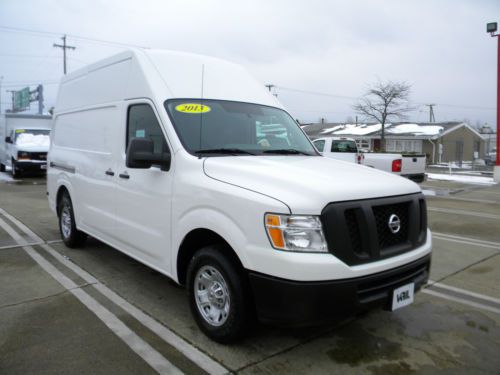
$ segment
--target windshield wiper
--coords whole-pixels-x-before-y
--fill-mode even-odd
[[[277,149],[273,150],[267,150],[263,151],[263,153],[272,154],[292,155],[299,155],[297,154],[311,156],[313,154],[302,151],[295,149]]]
[[[255,154],[249,151],[237,148],[218,148],[216,149],[207,149],[195,151],[195,154],[199,155],[202,154],[215,154],[234,155],[242,155],[240,154],[249,155],[255,155]]]

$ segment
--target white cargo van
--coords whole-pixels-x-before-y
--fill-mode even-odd
[[[70,247],[81,246],[89,234],[186,286],[192,313],[201,330],[218,342],[229,342],[243,335],[255,316],[262,322],[279,325],[307,325],[340,318],[364,309],[383,307],[393,310],[411,303],[414,294],[428,280],[431,251],[431,235],[427,228],[425,199],[417,185],[410,181],[369,168],[321,157],[303,132],[275,97],[271,95],[240,66],[213,58],[189,54],[150,50],[132,50],[104,60],[65,76],[61,81],[56,107],[48,167],[48,192],[50,207],[57,213],[63,242]]]
[[[0,171],[5,171],[7,166],[11,168],[11,172],[14,178],[20,177],[24,172],[31,171],[46,171],[46,164],[47,154],[50,144],[50,136],[51,116],[12,113],[0,116]]]

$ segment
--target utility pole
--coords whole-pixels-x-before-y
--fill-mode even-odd
[[[77,48],[73,46],[68,46],[66,43],[66,35],[64,35],[61,39],[63,40],[63,44],[62,45],[53,43],[53,47],[64,49],[63,50],[63,67],[64,75],[66,75],[67,71],[67,63],[66,50],[69,49],[75,50]]]
[[[437,105],[435,104],[427,104],[425,105],[429,107],[429,122],[431,123],[435,122],[435,119],[433,107]]]
[[[270,93],[271,91],[272,93],[272,88],[273,88],[277,87],[273,84],[268,84],[264,86],[267,87]],[[276,97],[278,96],[277,93],[272,94]]]
[[[44,100],[43,93],[43,87],[42,85],[38,85],[37,89],[35,91],[37,95],[38,105],[38,113],[41,115],[43,115],[43,110],[44,106],[43,104]]]

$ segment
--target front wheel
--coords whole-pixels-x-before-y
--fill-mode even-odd
[[[248,329],[254,322],[254,309],[248,285],[244,272],[231,262],[224,254],[221,246],[208,246],[198,251],[193,257],[188,267],[187,284],[189,300],[191,311],[199,327],[208,337],[220,343],[230,343],[244,336]]]
[[[66,192],[62,197],[59,206],[59,225],[60,233],[64,243],[67,247],[74,248],[81,247],[84,243],[86,241],[87,235],[77,229],[75,221],[73,208],[71,200],[68,194]]]
[[[13,159],[12,164],[12,176],[15,180],[16,179],[21,177],[21,172],[17,166],[15,161]]]

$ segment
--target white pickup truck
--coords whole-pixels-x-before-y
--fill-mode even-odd
[[[361,164],[364,155],[360,153],[354,140],[354,139],[343,137],[328,137],[314,140],[313,143],[319,152],[325,156],[335,159],[340,160]]]
[[[322,155],[334,159],[347,161],[360,164],[406,177],[416,182],[423,182],[425,178],[426,155],[391,153],[372,153],[366,152],[360,153],[357,147],[354,139],[342,137],[328,137],[317,139],[313,141],[314,145]]]

